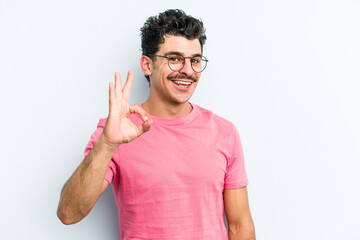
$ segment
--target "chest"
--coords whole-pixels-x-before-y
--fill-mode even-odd
[[[118,180],[121,188],[125,191],[131,191],[155,189],[191,189],[200,191],[204,189],[222,191],[223,187],[226,168],[226,157],[227,155],[226,148],[215,136],[207,137],[192,134],[170,133],[164,134],[158,133],[156,137],[149,135],[143,135],[120,149],[117,161],[119,173]]]

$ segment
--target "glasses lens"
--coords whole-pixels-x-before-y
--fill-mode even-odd
[[[206,59],[202,59],[199,55],[199,57],[193,57],[191,60],[192,67],[195,72],[199,72],[203,71],[203,70],[206,66],[206,61],[203,61]]]
[[[169,55],[168,58],[168,63],[171,70],[175,71],[179,71],[183,68],[185,63],[185,59],[183,56],[174,54],[176,55]],[[194,57],[190,59],[191,64],[192,68],[194,71],[199,73],[203,71],[206,67],[207,63],[207,59],[204,57],[197,56],[199,57]]]
[[[169,67],[174,71],[178,71],[183,68],[184,62],[184,57],[180,55],[169,55],[168,58]]]

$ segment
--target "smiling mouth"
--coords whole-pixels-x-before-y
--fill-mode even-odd
[[[193,82],[191,81],[187,81],[175,80],[171,80],[178,89],[186,90],[190,89],[190,85],[191,86]]]
[[[178,85],[183,86],[190,86],[193,82],[192,81],[188,81],[176,80],[170,80],[173,82]]]

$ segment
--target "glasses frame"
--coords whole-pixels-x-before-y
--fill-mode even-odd
[[[201,60],[205,62],[205,67],[200,71],[201,72],[195,70],[192,64],[192,61],[193,57],[185,57],[181,55],[177,54],[171,54],[174,55],[182,56],[184,59],[182,68],[180,68],[180,69],[176,71],[171,68],[170,65],[170,60],[168,56],[164,56],[155,54],[149,54],[147,55],[159,57],[166,58],[168,59],[168,65],[171,70],[175,72],[179,72],[180,71],[184,68],[185,64],[185,62],[186,58],[189,58],[190,59],[190,64],[193,71],[197,73],[201,73],[203,71],[204,71],[207,66],[207,64],[209,60],[208,60],[203,56],[201,56]]]

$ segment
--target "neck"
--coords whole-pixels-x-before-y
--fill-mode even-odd
[[[160,118],[166,118],[168,119],[182,117],[187,115],[192,111],[192,107],[190,103],[187,101],[183,103],[169,102],[165,102],[157,101],[155,102],[148,99],[142,104],[143,109],[148,113],[153,116]]]

